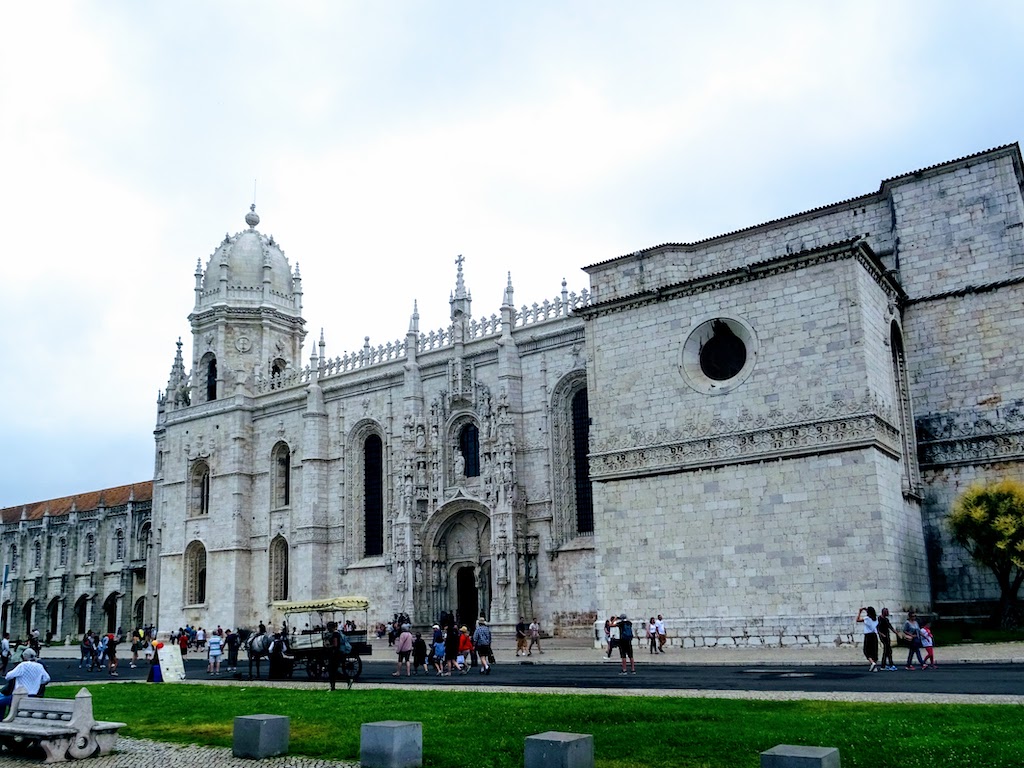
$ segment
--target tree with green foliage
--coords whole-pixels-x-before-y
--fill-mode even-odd
[[[995,576],[1001,592],[998,610],[993,619],[1006,629],[1019,624],[1020,611],[1017,600],[1018,592],[1024,580],[1024,483],[1007,479],[994,483],[973,485],[958,498],[948,518],[949,525],[955,540],[968,551],[975,561],[991,570]]]

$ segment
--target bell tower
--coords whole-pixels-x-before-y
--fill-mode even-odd
[[[261,222],[253,204],[244,219],[249,229],[225,237],[212,254],[204,270],[198,260],[195,275],[195,307],[189,316],[193,337],[191,403],[196,404],[216,400],[234,393],[233,384],[261,377],[283,376],[301,367],[302,345],[306,333],[302,316],[302,289],[298,263],[293,272],[283,251],[272,235],[266,236],[255,228]]]

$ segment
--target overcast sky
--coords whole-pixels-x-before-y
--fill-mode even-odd
[[[5,273],[0,315],[3,361],[0,371],[0,508],[152,478],[156,394],[165,387],[179,336],[190,361],[194,273],[228,232],[239,232],[254,193],[263,233],[273,234],[303,276],[308,357],[322,327],[330,356],[403,337],[416,299],[424,332],[446,326],[457,255],[462,254],[476,318],[498,311],[509,270],[520,306],[588,285],[580,267],[663,242],[692,241],[876,190],[884,178],[1021,139],[1024,132],[1024,3],[1016,2],[558,2],[203,2],[7,2],[0,37],[0,235]]]

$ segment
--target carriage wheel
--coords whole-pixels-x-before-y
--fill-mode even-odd
[[[356,656],[345,657],[342,666],[344,672],[350,679],[354,680],[358,679],[361,674],[362,668],[362,662],[360,657]]]
[[[321,660],[313,658],[308,658],[306,662],[306,671],[309,679],[318,681],[323,679],[326,667]]]

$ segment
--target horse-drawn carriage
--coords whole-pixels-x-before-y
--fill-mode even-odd
[[[288,629],[288,655],[292,658],[295,669],[303,669],[311,680],[327,679],[330,650],[330,633],[327,629],[329,622],[335,622],[352,649],[344,653],[340,672],[354,681],[362,672],[362,656],[372,655],[372,648],[368,640],[368,618],[369,602],[365,597],[350,596],[308,601],[286,602],[273,602],[272,608],[283,613]],[[361,623],[349,619],[351,614],[360,614]]]

